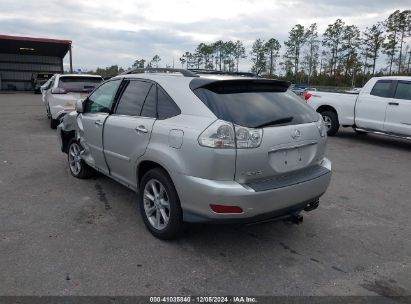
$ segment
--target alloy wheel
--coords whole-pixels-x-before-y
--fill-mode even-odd
[[[330,117],[328,116],[323,116],[323,118],[327,131],[329,131],[331,129],[332,125],[332,121]]]
[[[82,168],[81,159],[80,152],[81,154],[81,149],[78,143],[73,143],[70,145],[68,159],[69,157],[69,166],[71,171],[74,175],[78,175],[80,172]]]
[[[170,206],[169,197],[167,193],[166,189],[162,183],[155,179],[150,179],[146,184],[144,188],[144,210],[147,218],[149,222],[152,227],[158,230],[162,230],[167,227],[170,217]]]

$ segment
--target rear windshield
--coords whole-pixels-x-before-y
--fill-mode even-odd
[[[93,90],[96,86],[102,82],[102,78],[94,77],[81,77],[69,76],[67,77],[61,77],[59,81],[59,87],[62,88],[66,89],[67,91],[76,92],[89,92]]]
[[[193,90],[203,103],[220,119],[231,122],[246,127],[256,128],[280,125],[288,125],[301,124],[313,122],[318,120],[318,114],[312,109],[300,98],[286,88],[266,83],[262,84],[254,83],[251,84],[230,82],[230,83],[217,82],[207,86],[198,88]]]

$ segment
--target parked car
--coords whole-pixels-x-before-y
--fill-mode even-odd
[[[102,77],[97,75],[77,74],[55,74],[52,78],[51,82],[47,82],[47,86],[42,87],[42,98],[46,107],[47,115],[50,119],[50,128],[55,129],[60,122],[60,119],[66,114],[74,110],[76,101],[84,98],[98,85],[103,81]]]
[[[327,127],[327,131],[330,136],[335,135],[338,131],[340,126],[347,127],[352,127],[356,132],[361,134],[370,133],[375,133],[411,139],[411,77],[401,76],[389,76],[385,77],[375,77],[370,79],[358,94],[331,93],[319,92],[308,92],[305,98],[308,104],[314,109],[322,115]]]
[[[291,84],[290,89],[293,92],[297,95],[301,95],[300,96],[304,94],[305,92],[305,88],[306,90],[307,86],[300,84]]]
[[[40,87],[48,81],[53,75],[53,73],[33,73],[31,78],[33,89],[34,87],[34,93],[36,94],[40,93]]]
[[[308,87],[304,89],[302,93],[302,94],[304,97],[306,93],[310,91],[317,91],[317,89],[312,87]]]
[[[78,178],[87,178],[96,170],[110,177],[138,193],[141,214],[148,229],[156,237],[167,239],[177,237],[184,222],[210,222],[225,223],[254,222],[285,218],[301,219],[300,212],[314,210],[329,184],[331,175],[331,163],[325,156],[326,130],[321,116],[310,108],[288,89],[289,82],[239,77],[200,77],[186,70],[182,75],[175,73],[154,73],[126,74],[114,77],[100,85],[89,97],[76,103],[76,111],[65,116],[58,128],[61,150],[68,154],[68,164],[71,174]]]

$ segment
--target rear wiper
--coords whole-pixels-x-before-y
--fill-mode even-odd
[[[291,122],[294,118],[293,116],[288,116],[290,117],[285,117],[281,118],[271,121],[264,123],[254,127],[255,128],[261,128],[274,125],[282,124]]]

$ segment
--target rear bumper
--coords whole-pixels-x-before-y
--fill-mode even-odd
[[[285,220],[292,218],[292,219],[296,218],[303,210],[311,209],[309,211],[316,209],[319,205],[319,198],[315,198],[301,203],[292,205],[281,209],[279,209],[248,217],[238,217],[228,216],[224,218],[215,218],[205,217],[198,214],[194,214],[189,211],[184,211],[184,222],[198,223],[221,224],[255,224],[274,221]]]
[[[331,177],[331,163],[328,159],[324,159],[320,166],[326,169],[323,175],[304,181],[294,184],[274,189],[262,191],[257,191],[245,185],[240,184],[234,181],[221,181],[209,180],[180,174],[173,177],[180,199],[185,222],[219,222],[223,223],[230,222],[257,222],[278,217],[282,217],[302,211],[307,205],[318,202],[319,197],[327,190]],[[241,207],[243,212],[239,214],[226,214],[216,213],[211,210],[210,204],[215,204]]]
[[[63,116],[75,110],[75,108],[70,106],[71,107],[57,106],[53,106],[55,107],[50,107],[50,110],[52,119],[56,119],[60,120]]]
[[[74,98],[68,94],[54,94],[53,98],[49,100],[50,113],[52,118],[55,119],[59,119],[66,114],[75,110],[75,104],[77,99]]]

